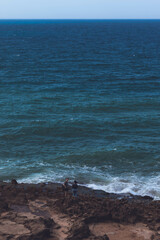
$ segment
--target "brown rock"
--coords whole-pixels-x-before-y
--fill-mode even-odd
[[[40,218],[36,219],[30,220],[25,223],[25,226],[30,230],[31,234],[30,236],[32,240],[42,240],[47,239],[50,235],[50,228],[53,224],[53,220],[51,219],[47,219]]]
[[[100,231],[97,235],[89,229],[88,224],[104,223],[108,222],[111,224],[122,224],[125,229],[127,224],[131,224],[135,229],[135,224],[140,223],[146,224],[149,230],[153,231],[153,239],[159,240],[160,228],[160,201],[153,201],[147,197],[135,197],[131,198],[131,196],[120,199],[113,195],[108,194],[107,196],[101,192],[101,197],[97,196],[98,192],[85,189],[84,193],[75,200],[69,195],[66,199],[60,187],[59,189],[52,184],[17,184],[13,180],[13,183],[0,183],[0,229],[0,240],[10,239],[17,240],[46,240],[54,238],[60,240],[80,240],[84,239],[89,240],[108,240],[108,235],[100,236],[99,235],[107,233],[111,239],[110,233],[105,231],[102,233],[100,228]],[[8,223],[10,226],[10,234],[6,229]],[[59,216],[65,215],[64,219],[60,218]],[[54,228],[54,224],[57,224],[58,228]],[[16,224],[18,229],[14,231]],[[60,232],[62,238],[58,237]],[[56,223],[53,222],[52,217]]]
[[[106,234],[103,236],[93,236],[87,239],[90,240],[110,240],[108,236]]]
[[[0,198],[0,211],[1,213],[5,211],[9,210],[8,203],[4,200],[6,199]]]
[[[67,239],[68,240],[81,240],[90,236],[90,231],[88,225],[87,225],[83,222],[76,222],[72,227],[70,231],[70,233]]]

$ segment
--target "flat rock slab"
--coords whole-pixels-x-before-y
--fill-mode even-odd
[[[0,223],[0,233],[8,235],[23,235],[30,234],[30,232],[23,224],[19,224],[15,222],[8,220],[4,220],[4,221]]]
[[[110,240],[136,240],[149,240],[153,238],[151,238],[154,234],[154,232],[149,229],[146,225],[142,223],[132,224],[126,225],[128,224],[111,223],[99,223],[95,224],[90,224],[89,228],[92,233],[96,236],[104,236],[106,233]]]

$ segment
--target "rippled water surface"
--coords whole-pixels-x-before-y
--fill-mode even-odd
[[[150,195],[160,199],[160,52],[160,21],[59,21],[1,21],[0,20],[0,180],[8,180],[15,178],[21,182],[62,181],[69,176],[71,180],[76,178],[81,183],[95,188],[99,188],[112,192],[131,192],[135,194]]]

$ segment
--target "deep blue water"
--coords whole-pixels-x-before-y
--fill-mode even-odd
[[[14,178],[21,182],[62,181],[69,176],[71,181],[76,178],[79,182],[95,188],[99,188],[112,192],[131,192],[135,194],[150,195],[160,199],[160,20],[155,21],[149,20],[100,20],[89,21],[73,20],[0,20],[0,179],[9,181]]]

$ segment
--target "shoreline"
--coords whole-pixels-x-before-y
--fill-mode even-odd
[[[80,184],[78,184],[78,190],[79,194],[86,195],[88,195],[96,197],[105,197],[117,199],[129,198],[130,199],[141,199],[139,200],[145,199],[149,199],[155,201],[160,201],[159,199],[154,199],[154,197],[147,195],[140,195],[136,194],[136,195],[129,192],[127,193],[120,193],[108,192],[104,190],[90,187]],[[47,190],[54,191],[58,188],[59,189],[61,189],[63,183],[59,182],[48,182],[32,183],[28,183],[18,182],[16,179],[17,184],[15,184],[11,182],[6,182],[0,181],[0,187],[5,186],[15,185],[15,187],[21,189],[29,187],[35,187],[35,189],[40,189],[43,185],[43,188]],[[69,183],[69,189],[71,193],[71,185],[73,185]]]
[[[149,194],[142,194],[144,195],[132,193],[130,191],[126,192],[114,192],[105,190],[98,187],[96,188],[97,187],[88,186],[91,184],[87,184],[79,183],[78,184],[80,191],[84,190],[84,192],[88,191],[89,192],[95,191],[98,195],[98,191],[99,193],[103,193],[104,196],[108,196],[109,195],[114,196],[115,194],[115,198],[117,195],[117,198],[124,198],[126,195],[126,197],[137,198],[146,197],[151,198],[151,199],[156,201],[160,201],[160,199],[155,196],[153,196]],[[50,182],[52,181],[45,182],[45,181],[33,183],[34,182],[26,182],[18,181],[17,179],[18,184],[21,185],[36,185],[37,187],[42,185],[42,184],[46,186],[49,185],[53,185],[61,187],[63,183],[64,182]],[[0,186],[1,184],[2,183],[11,183],[8,181],[0,181]],[[69,182],[70,187],[72,186],[71,182]]]
[[[13,180],[12,183],[0,182],[0,239],[7,240],[7,239],[20,240],[94,240],[133,240],[145,240],[149,239],[160,240],[160,222],[159,218],[160,214],[160,201],[147,196],[135,196],[131,194],[119,194],[109,193],[99,190],[95,190],[85,187],[79,186],[78,191],[79,195],[77,199],[73,199],[71,192],[65,199],[60,183],[51,183],[29,184],[23,183],[17,184]]]

